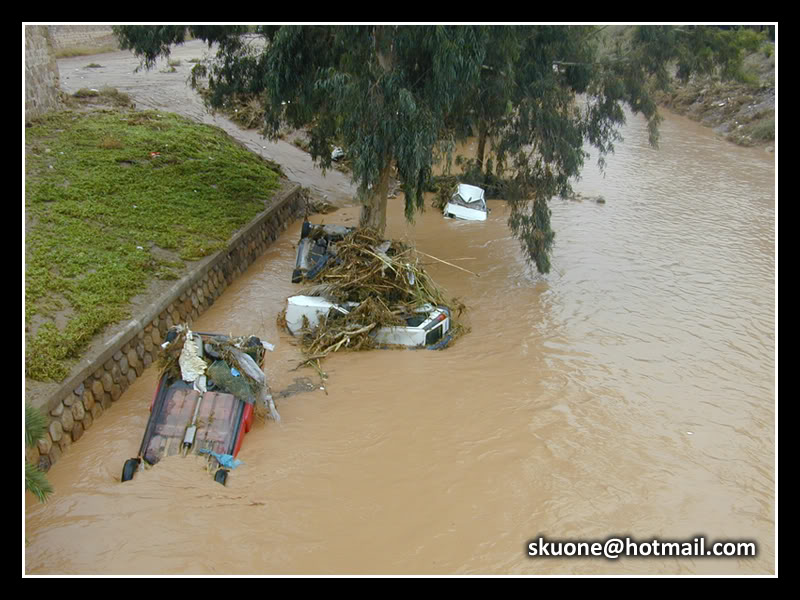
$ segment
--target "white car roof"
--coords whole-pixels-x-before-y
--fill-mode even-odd
[[[466,202],[471,203],[483,199],[484,195],[484,190],[481,188],[467,184],[459,184],[458,187],[457,194]]]

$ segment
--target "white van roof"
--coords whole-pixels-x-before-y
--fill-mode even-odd
[[[478,201],[484,199],[484,190],[476,186],[465,184],[459,184],[458,187],[457,193],[465,202],[469,203]]]

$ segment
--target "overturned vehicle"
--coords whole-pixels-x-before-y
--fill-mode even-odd
[[[126,460],[120,481],[129,481],[141,467],[154,465],[165,456],[196,454],[207,455],[215,481],[225,485],[230,470],[240,464],[236,458],[246,433],[251,429],[256,409],[261,405],[274,419],[280,420],[265,375],[261,368],[265,352],[272,347],[255,336],[232,338],[225,335],[193,332],[184,324],[170,329],[162,346],[159,361],[162,371],[150,409],[150,414],[137,457]]]
[[[461,183],[445,205],[443,211],[444,217],[476,221],[486,221],[489,210],[486,203],[484,190],[476,186]]]
[[[292,274],[292,283],[299,283],[305,280],[312,280],[327,266],[328,262],[336,259],[336,244],[352,232],[355,228],[338,225],[312,225],[309,221],[304,221],[301,231],[301,237],[298,246],[295,268]]]
[[[311,360],[321,358],[341,349],[355,350],[393,346],[438,349],[446,347],[461,329],[454,324],[454,311],[460,312],[465,308],[460,303],[446,299],[443,293],[424,271],[414,248],[402,242],[384,240],[375,230],[350,228],[336,225],[314,225],[304,222],[292,282],[307,284],[307,288],[288,298],[286,308],[279,319],[289,332],[300,339],[304,350]]]
[[[415,309],[411,314],[404,314],[400,323],[370,328],[369,333],[372,342],[377,346],[390,346],[425,347],[431,349],[440,349],[447,345],[451,339],[449,332],[450,326],[450,309],[445,306],[434,306],[430,304],[425,304]],[[323,323],[327,325],[329,319],[335,320],[338,315],[349,316],[351,311],[359,309],[360,303],[348,302],[341,305],[320,296],[297,295],[288,298],[285,316],[287,328],[292,335],[301,335],[304,331],[313,332]],[[361,328],[356,327],[351,333]]]

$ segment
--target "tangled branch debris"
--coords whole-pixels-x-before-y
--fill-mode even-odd
[[[329,247],[334,260],[309,282],[310,286],[298,293],[303,295],[320,296],[350,309],[346,314],[333,310],[313,329],[305,326],[301,332],[300,344],[307,357],[303,364],[313,363],[339,350],[364,350],[378,346],[369,334],[377,328],[406,325],[407,320],[426,307],[443,306],[449,309],[451,316],[460,315],[466,308],[459,300],[448,298],[421,266],[420,255],[431,257],[415,250],[412,246],[396,240],[385,241],[376,230],[363,228],[354,230]],[[450,335],[456,337],[464,332],[464,328],[451,321]],[[312,230],[310,236],[325,235],[320,231]]]

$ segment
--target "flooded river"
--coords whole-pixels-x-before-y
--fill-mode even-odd
[[[649,148],[645,124],[632,117],[603,178],[591,161],[575,189],[586,196],[602,195],[607,202],[554,200],[552,206],[556,242],[551,275],[539,276],[526,265],[506,225],[507,207],[495,200],[487,223],[453,222],[430,208],[412,227],[403,221],[401,198],[390,200],[388,236],[409,238],[422,251],[475,272],[479,277],[431,260],[428,270],[436,281],[467,304],[470,332],[445,351],[378,351],[335,355],[325,362],[326,388],[278,400],[283,423],[258,422],[246,438],[226,488],[213,482],[200,459],[172,457],[121,485],[122,465],[139,447],[156,381],[155,368],[150,368],[47,474],[56,492],[45,506],[27,497],[25,560],[28,574],[770,574],[775,562],[775,380],[775,156],[730,145],[692,122],[667,116],[659,151]],[[298,221],[193,325],[196,330],[256,334],[276,345],[265,364],[274,391],[286,389],[298,376],[320,381],[314,369],[293,370],[300,356],[289,335],[278,329],[274,317],[297,288],[289,282],[300,228]],[[640,541],[753,540],[758,546],[756,558],[643,557],[528,557],[527,543],[541,536],[549,540],[584,541],[628,536]],[[356,224],[357,210],[347,208],[313,221]]]

